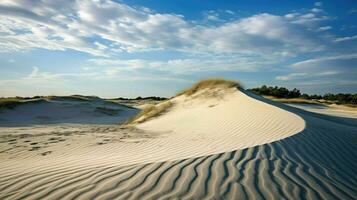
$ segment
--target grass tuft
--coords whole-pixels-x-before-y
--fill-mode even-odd
[[[238,82],[234,81],[227,80],[221,79],[206,79],[200,81],[195,84],[190,88],[183,91],[177,94],[176,96],[185,95],[189,96],[194,94],[198,91],[205,89],[222,88],[231,88],[235,87],[237,88],[241,88],[241,86]],[[125,124],[140,123],[148,120],[149,119],[156,117],[164,113],[170,108],[173,106],[173,103],[169,100],[166,101],[159,104],[150,106],[144,109],[137,115],[133,118],[127,121]]]
[[[163,102],[156,105],[153,105],[148,107],[144,109],[137,115],[133,118],[126,122],[125,124],[136,123],[140,123],[148,120],[149,119],[159,116],[165,112],[170,108],[174,105],[173,104],[170,100]]]
[[[189,96],[194,94],[198,91],[202,90],[203,89],[210,89],[219,87],[224,88],[231,88],[235,87],[237,88],[241,88],[241,86],[238,82],[229,80],[219,79],[204,79],[194,84],[192,87],[182,91],[177,94],[176,96],[185,95]]]

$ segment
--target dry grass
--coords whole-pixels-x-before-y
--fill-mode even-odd
[[[219,79],[204,79],[206,80],[202,80],[193,85],[192,87],[182,91],[177,94],[176,96],[185,95],[189,96],[194,94],[198,91],[202,90],[203,89],[208,89],[220,87],[223,88],[231,88],[235,87],[237,88],[241,88],[241,86],[238,82],[229,80]]]
[[[125,123],[125,124],[136,123],[140,123],[148,120],[149,119],[156,117],[162,114],[167,111],[167,110],[173,106],[173,104],[170,100],[163,102],[156,105],[153,105],[148,107],[144,109],[137,115],[133,118]]]
[[[190,88],[183,91],[177,94],[176,96],[182,95],[186,95],[189,96],[194,94],[198,91],[205,89],[222,88],[231,88],[235,87],[237,88],[241,88],[240,84],[238,82],[234,81],[227,80],[221,79],[207,79],[199,81]],[[173,103],[169,100],[166,101],[155,105],[153,105],[149,106],[141,111],[140,113],[130,120],[125,123],[126,124],[136,123],[140,123],[152,118],[160,115],[167,111],[167,110],[173,106]]]

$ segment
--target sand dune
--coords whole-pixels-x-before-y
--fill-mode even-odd
[[[136,114],[138,110],[126,106],[101,99],[97,97],[86,98],[85,100],[77,98],[73,98],[67,97],[53,97],[50,99],[38,101],[17,106],[13,109],[0,110],[0,127],[12,127],[51,124],[71,123],[78,124],[109,124],[118,123],[128,117]]]
[[[337,117],[318,114],[272,102],[248,93],[232,88],[214,92],[219,97],[205,98],[180,96],[170,100],[175,104],[165,113],[157,117],[129,128],[114,126],[97,126],[89,125],[64,127],[58,126],[48,127],[2,128],[1,148],[0,199],[354,199],[357,195],[357,123],[356,119]],[[23,143],[27,140],[36,141],[41,148],[35,151],[28,151],[29,146]],[[65,140],[54,143],[43,144],[55,136]],[[46,151],[52,151],[47,155],[40,155]]]
[[[328,115],[340,117],[353,118],[357,118],[357,108],[353,108],[340,105],[319,105],[299,104],[287,104],[290,106],[295,107],[306,110],[312,112]]]

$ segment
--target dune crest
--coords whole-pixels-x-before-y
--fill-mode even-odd
[[[220,145],[215,148],[214,144],[208,146],[204,151],[214,153],[250,147],[282,139],[293,135],[303,130],[305,126],[304,120],[298,116],[292,113],[257,100],[246,95],[242,90],[235,87],[228,87],[219,85],[216,87],[211,87],[203,88],[194,92],[182,93],[168,101],[172,104],[164,113],[136,125],[140,129],[148,131],[157,132],[169,133],[168,136],[177,139],[187,138],[189,143],[192,141],[214,141]],[[159,103],[158,107],[162,106]]]

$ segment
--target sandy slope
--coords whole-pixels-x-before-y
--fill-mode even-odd
[[[271,102],[252,95],[233,90],[225,92],[223,99],[214,98],[207,101],[197,98],[192,99],[180,98],[174,99],[175,105],[171,110],[159,117],[144,123],[132,129],[124,129],[114,126],[97,126],[49,127],[21,129],[1,129],[2,134],[8,136],[2,137],[1,150],[0,199],[7,199],[141,199],[241,199],[245,198],[266,199],[354,199],[357,195],[357,121],[353,119],[321,115]],[[35,141],[42,146],[40,150],[28,151],[28,145],[24,144],[25,140]],[[54,135],[66,140],[46,144]],[[49,149],[53,152],[45,156],[38,154]],[[35,130],[34,134],[24,135]]]
[[[136,114],[138,110],[119,104],[111,102],[95,97],[88,98],[88,100],[71,100],[67,98],[61,98],[60,97],[47,100],[43,100],[36,103],[30,103],[18,106],[13,109],[6,109],[0,110],[0,127],[12,127],[51,124],[71,123],[80,124],[109,124],[118,123],[123,120],[128,116],[132,116]]]
[[[306,110],[312,112],[328,115],[340,117],[355,118],[357,118],[357,108],[354,108],[341,105],[319,105],[299,104],[287,104],[290,106],[295,107]]]

